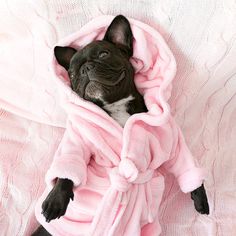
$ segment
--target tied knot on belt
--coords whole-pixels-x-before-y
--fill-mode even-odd
[[[139,172],[137,168],[131,159],[123,158],[120,162],[118,167],[116,167],[112,168],[109,174],[111,185],[114,188],[118,191],[124,192],[128,191],[132,184],[143,184],[150,181],[151,180],[153,176],[154,170],[148,169],[144,172]]]

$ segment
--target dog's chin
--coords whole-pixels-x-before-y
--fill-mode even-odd
[[[83,98],[88,101],[92,102],[101,107],[104,106],[105,103],[104,98],[104,86],[101,84],[94,81],[90,81],[85,88]]]

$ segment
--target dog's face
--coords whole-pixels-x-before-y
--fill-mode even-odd
[[[55,56],[59,64],[63,66],[68,72],[71,82],[72,89],[81,97],[98,105],[101,106],[112,103],[128,96],[132,93],[135,88],[133,79],[134,75],[134,70],[129,60],[133,53],[133,44],[132,46],[133,37],[129,22],[124,16],[117,16],[111,23],[106,32],[104,39],[100,41],[94,41],[78,51],[70,47],[55,47],[54,52],[55,52]]]

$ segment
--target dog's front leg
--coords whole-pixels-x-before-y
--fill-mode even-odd
[[[59,218],[65,214],[68,205],[71,198],[73,200],[74,195],[73,192],[73,183],[71,180],[67,179],[57,179],[57,181],[55,185],[44,201],[42,205],[42,213],[46,219],[47,223],[54,219]]]
[[[200,213],[203,214],[209,214],[209,207],[207,197],[203,183],[200,187],[195,190],[191,192],[191,198],[194,202],[195,209]]]

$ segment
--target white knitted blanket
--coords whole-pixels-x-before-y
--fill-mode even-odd
[[[44,175],[49,166],[56,148],[63,134],[65,125],[65,113],[59,105],[58,95],[50,79],[51,73],[49,67],[53,45],[61,38],[77,30],[83,25],[96,16],[124,14],[125,16],[137,19],[149,24],[157,29],[164,37],[175,56],[178,68],[171,100],[172,111],[183,131],[187,142],[192,152],[202,165],[208,169],[208,178],[205,184],[207,190],[211,211],[210,216],[202,216],[195,211],[190,196],[182,194],[171,175],[166,177],[166,187],[159,214],[160,222],[162,226],[162,236],[236,236],[236,170],[235,146],[236,134],[236,43],[236,3],[232,0],[199,0],[179,1],[165,0],[98,0],[20,0],[0,0],[0,7],[0,167],[0,236],[28,236],[38,225],[34,216],[34,208],[36,200],[45,188]],[[172,212],[179,207],[178,211]]]

